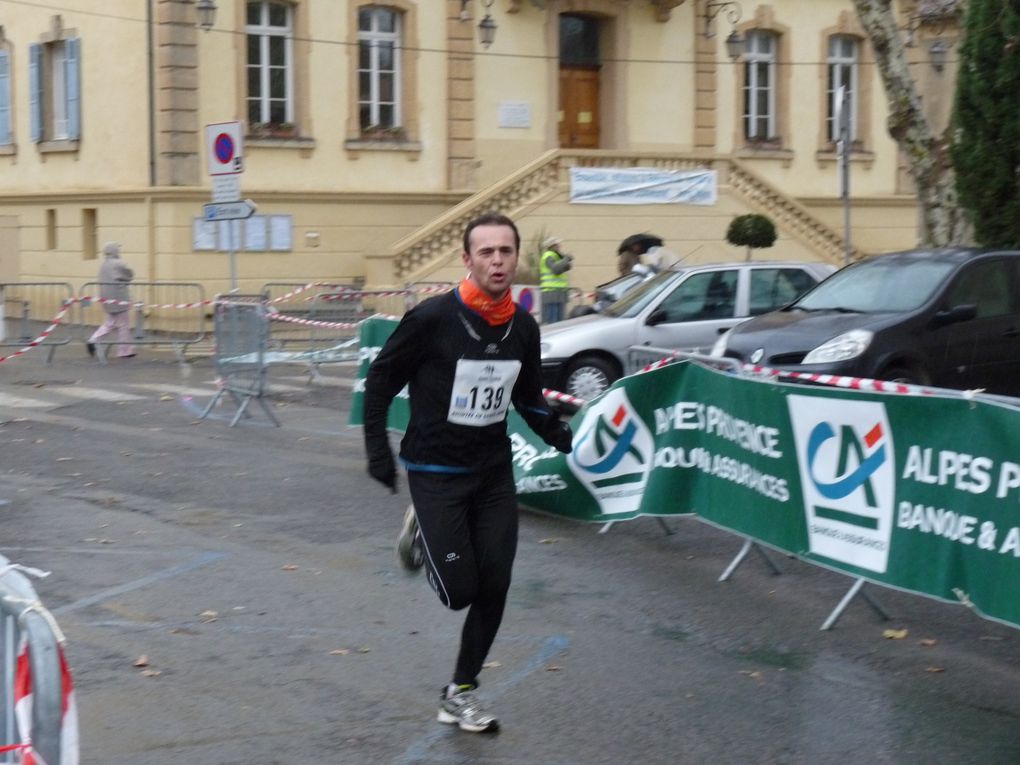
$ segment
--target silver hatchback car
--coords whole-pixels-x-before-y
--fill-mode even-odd
[[[598,395],[625,372],[628,348],[636,344],[707,353],[722,333],[749,317],[775,310],[792,301],[836,270],[829,264],[809,262],[737,262],[675,268],[661,273],[626,294],[602,313],[567,320],[543,327],[541,347],[544,386],[588,400]]]

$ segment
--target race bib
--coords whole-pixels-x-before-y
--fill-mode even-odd
[[[510,402],[511,392],[519,374],[522,364],[518,361],[492,361],[460,359],[457,364],[447,420],[452,424],[481,427],[500,422],[505,418]]]

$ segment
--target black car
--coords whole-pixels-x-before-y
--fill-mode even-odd
[[[879,256],[845,267],[784,308],[748,320],[721,337],[712,354],[782,370],[860,377],[961,389],[984,389],[995,394],[1020,395],[1020,251],[958,249],[903,251]]]

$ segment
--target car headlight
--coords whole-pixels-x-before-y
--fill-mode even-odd
[[[729,331],[727,331],[721,334],[714,344],[709,354],[710,356],[719,358],[724,356],[726,350]]]
[[[805,357],[802,364],[810,364],[827,363],[848,360],[861,355],[869,346],[873,337],[873,332],[865,330],[852,330],[829,340],[809,352]]]

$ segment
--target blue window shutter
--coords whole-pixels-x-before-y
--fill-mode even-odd
[[[0,50],[0,145],[6,146],[11,144],[11,117],[10,86],[10,56],[6,50]]]
[[[66,73],[66,107],[68,136],[69,140],[79,140],[81,132],[80,105],[80,38],[72,38],[65,41],[66,57],[65,61]]]
[[[37,143],[42,141],[42,106],[43,102],[42,85],[42,61],[43,49],[41,44],[30,44],[29,49],[30,58],[29,65],[30,117],[30,136],[32,141]]]

